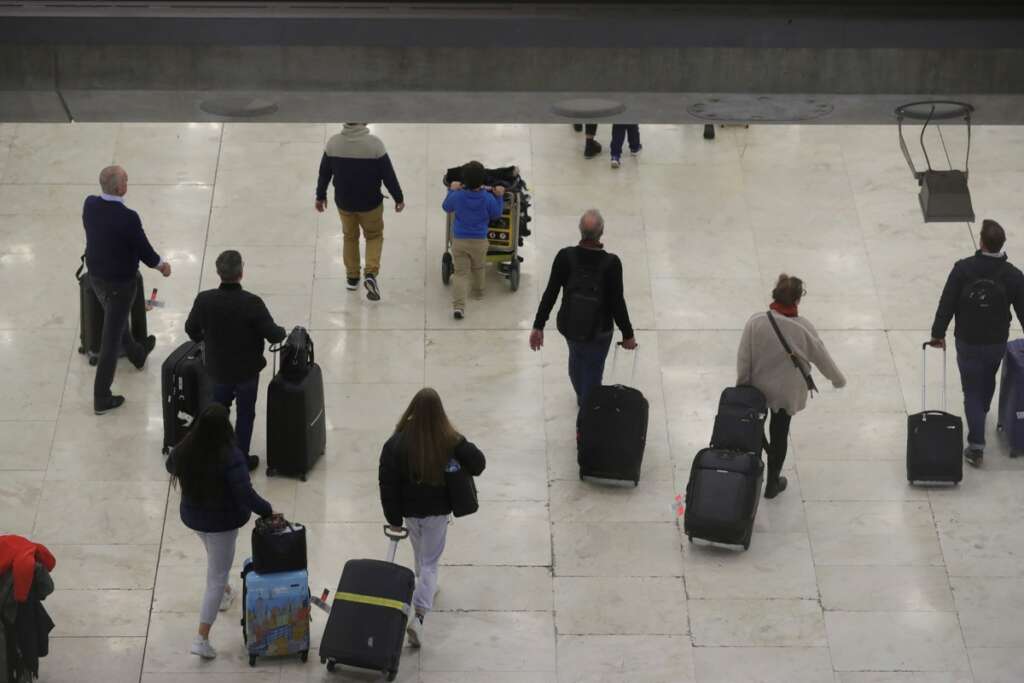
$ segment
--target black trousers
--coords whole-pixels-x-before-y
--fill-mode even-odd
[[[585,135],[592,136],[596,134],[598,124],[585,124]]]
[[[108,282],[92,277],[92,285],[104,312],[103,330],[94,384],[94,402],[101,403],[112,397],[111,387],[115,373],[118,358],[122,348],[133,362],[139,359],[144,353],[144,346],[132,337],[129,322],[130,313],[135,296],[139,295],[135,278],[125,282]]]
[[[767,453],[767,465],[769,477],[776,477],[781,473],[788,450],[788,439],[792,417],[785,410],[771,411],[769,427],[769,435],[765,442],[765,449]]]

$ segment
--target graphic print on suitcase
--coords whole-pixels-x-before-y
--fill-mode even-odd
[[[408,531],[393,532],[385,525],[385,534],[390,539],[387,560],[351,560],[346,562],[322,638],[319,651],[322,663],[326,663],[327,671],[333,671],[337,664],[382,672],[390,682],[397,676],[415,584],[415,576],[409,568],[394,563],[398,542],[408,536]]]
[[[83,274],[84,260],[83,256],[83,266],[76,271],[76,278],[79,284],[80,304],[80,344],[78,352],[87,356],[90,365],[97,365],[102,337],[104,311],[92,286],[92,281],[88,272]],[[129,323],[133,337],[138,341],[144,340],[148,335],[143,280],[140,272],[136,277],[136,292],[130,314]],[[122,348],[118,356],[126,356]]]
[[[691,542],[694,537],[713,542],[749,547],[761,493],[764,465],[759,454],[709,448],[699,451],[693,462],[686,490],[686,507],[684,513],[684,530]]]
[[[303,663],[307,660],[310,647],[310,626],[311,612],[307,570],[263,574],[259,574],[253,570],[252,559],[247,559],[241,573],[243,588],[243,611],[241,621],[244,641],[249,655],[249,665],[254,667],[257,657],[299,654]]]
[[[185,342],[176,349],[166,358],[161,367],[161,380],[164,432],[163,450],[165,454],[181,440],[193,420],[212,400],[212,389],[210,380],[203,365],[201,345],[193,342]]]
[[[1024,453],[1024,339],[1009,341],[1003,363],[1000,384],[998,420],[998,431],[1007,438],[1010,458],[1016,458]]]
[[[710,444],[714,448],[757,453],[761,454],[764,438],[764,423],[768,412],[766,398],[760,390],[750,385],[742,385],[724,389],[721,395]]]
[[[291,382],[279,372],[273,379],[268,387],[267,410],[267,476],[278,474],[299,477],[302,481],[306,480],[307,474],[325,451],[326,443],[323,378],[320,366],[313,363],[306,374],[299,382]]]
[[[928,342],[922,344],[922,411],[908,416],[908,428],[906,466],[908,482],[912,484],[926,482],[945,482],[957,484],[962,480],[963,466],[962,452],[963,446],[963,423],[960,417],[946,412],[947,377],[947,353],[943,351],[942,411],[927,410],[926,393],[927,380],[926,365]]]

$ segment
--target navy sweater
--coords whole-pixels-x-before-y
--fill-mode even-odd
[[[243,527],[249,520],[252,512],[256,512],[261,517],[270,515],[273,511],[271,505],[256,493],[251,484],[246,457],[237,447],[233,447],[227,463],[220,474],[220,489],[216,501],[201,503],[190,500],[183,493],[179,508],[181,518],[186,527],[200,532],[213,533],[233,530]],[[175,451],[172,450],[166,462],[166,469],[172,475],[176,474],[175,459]]]
[[[161,259],[151,245],[144,231],[138,214],[119,202],[105,200],[98,196],[88,196],[84,202],[82,219],[86,235],[86,264],[91,277],[110,282],[126,282],[134,279],[141,261],[151,268],[157,267]]]
[[[377,137],[372,135],[364,124],[345,123],[342,132],[328,139],[320,166],[316,194],[317,200],[326,201],[328,186],[333,179],[335,204],[339,209],[350,212],[363,212],[370,211],[381,205],[383,196],[380,190],[381,182],[387,188],[396,204],[404,202],[403,194],[390,159],[383,144]]]

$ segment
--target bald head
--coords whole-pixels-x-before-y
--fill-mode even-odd
[[[603,234],[604,228],[604,219],[600,212],[596,209],[588,209],[581,217],[579,223],[579,228],[582,239],[589,240],[600,240]]]
[[[120,166],[113,165],[104,168],[100,173],[99,178],[99,182],[102,192],[110,195],[123,196],[127,190],[127,172]]]

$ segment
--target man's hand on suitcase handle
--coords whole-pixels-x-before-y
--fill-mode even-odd
[[[930,346],[934,348],[938,348],[945,349],[946,347],[945,338],[934,338],[929,341],[924,343],[923,346]]]
[[[638,346],[638,345],[634,337],[629,337],[631,338],[625,339],[618,343],[619,346],[627,350],[635,350]]]

